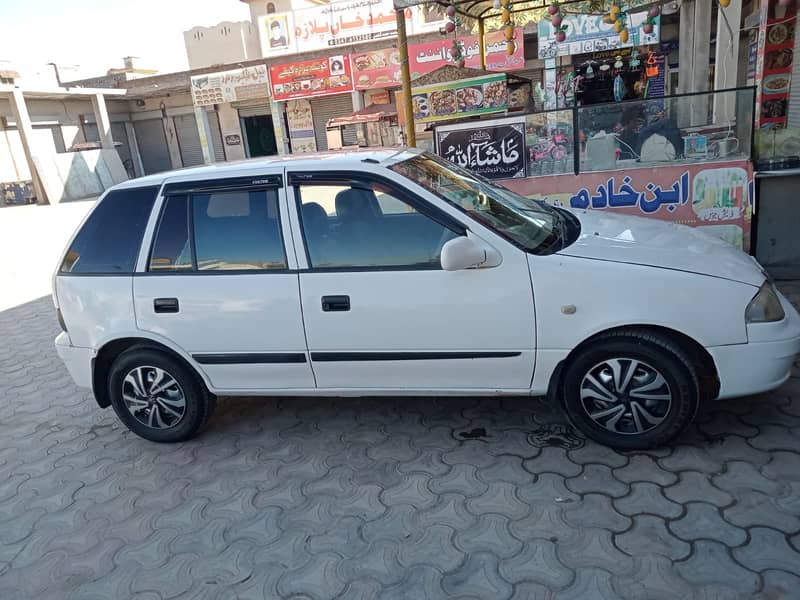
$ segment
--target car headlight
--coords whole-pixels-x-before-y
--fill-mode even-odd
[[[756,295],[749,304],[746,310],[746,322],[751,323],[774,322],[784,320],[785,314],[782,305],[771,283],[767,281],[761,287]]]

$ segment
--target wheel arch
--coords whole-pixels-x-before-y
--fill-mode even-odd
[[[677,330],[663,326],[648,324],[633,324],[609,328],[595,333],[581,342],[555,367],[549,383],[547,394],[548,398],[560,404],[562,400],[563,376],[566,366],[570,364],[577,354],[593,343],[611,334],[628,333],[653,333],[663,336],[681,348],[688,356],[697,370],[698,381],[700,385],[701,401],[713,399],[719,394],[720,386],[717,369],[712,356],[702,345],[690,336]]]
[[[138,337],[124,337],[108,341],[100,348],[92,362],[92,390],[98,405],[102,408],[107,408],[111,403],[108,393],[108,373],[115,359],[124,352],[132,348],[148,348],[160,351],[179,361],[195,375],[200,383],[208,393],[211,393],[209,384],[206,380],[204,374],[184,356],[178,351],[159,341],[150,338]]]

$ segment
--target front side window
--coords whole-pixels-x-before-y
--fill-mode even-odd
[[[565,217],[557,210],[544,203],[526,198],[436,156],[426,153],[416,155],[392,164],[389,168],[415,182],[496,232],[530,252],[538,254],[547,254],[560,250],[571,236],[567,230],[570,226]]]
[[[326,269],[345,268],[439,268],[442,245],[459,234],[417,210],[412,204],[403,199],[403,192],[383,184],[368,181],[352,182],[339,184],[303,184],[296,188],[300,203],[301,221],[310,267]]]
[[[171,196],[166,200],[152,248],[149,268],[151,272],[209,271],[263,271],[287,268],[279,215],[277,189],[261,190],[224,191]]]
[[[81,228],[71,245],[59,269],[59,273],[86,274],[131,274],[134,270],[145,228],[158,192],[158,186],[112,190],[100,202]]]

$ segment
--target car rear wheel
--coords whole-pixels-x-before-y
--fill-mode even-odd
[[[151,441],[169,443],[184,441],[194,436],[207,421],[214,409],[215,399],[208,393],[197,375],[175,358],[161,351],[150,348],[132,348],[119,355],[111,367],[108,380],[111,403],[120,420],[134,433]]]
[[[579,351],[565,371],[563,388],[565,410],[572,423],[588,437],[602,444],[622,449],[638,449],[655,447],[669,442],[687,427],[695,416],[699,402],[699,387],[697,375],[687,355],[669,339],[650,332],[618,332],[601,337]]]

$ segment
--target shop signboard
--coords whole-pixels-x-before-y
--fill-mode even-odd
[[[337,55],[330,57],[307,61],[269,66],[269,70],[273,99],[278,100],[286,100],[298,98],[330,95],[353,92],[353,85],[349,55]]]
[[[514,33],[514,38],[516,45],[514,54],[508,55],[503,31],[488,32],[485,36],[486,52],[486,70],[503,72],[522,69],[525,62],[524,55],[523,32],[522,28],[515,28]],[[450,50],[452,46],[452,39],[444,39],[409,46],[409,67],[412,79],[414,79],[431,72],[447,64],[454,64],[450,56]],[[480,50],[477,36],[465,36],[460,38],[465,58],[465,67],[478,69],[481,67]]]
[[[526,177],[525,144],[525,122],[523,117],[515,121],[484,121],[479,124],[462,124],[436,127],[436,153],[457,165],[479,174],[489,179],[504,179]]]
[[[591,53],[630,47],[657,44],[660,38],[660,17],[656,17],[652,33],[646,35],[641,29],[647,18],[647,11],[629,13],[629,40],[623,44],[613,25],[603,22],[603,15],[572,14],[564,16],[562,23],[566,28],[566,41],[559,43],[556,39],[556,32],[548,19],[541,19],[538,24],[538,58],[545,59],[563,56]]]
[[[269,97],[269,83],[266,65],[257,65],[251,67],[201,75],[191,76],[191,88],[194,106],[203,106]]]
[[[701,228],[705,232],[748,251],[755,190],[752,163],[742,160],[728,162],[662,166],[657,168],[635,168],[622,171],[588,172],[576,176],[572,174],[520,179],[508,179],[501,182],[504,186],[523,195],[548,202],[553,205],[581,209],[600,210],[654,218]]]
[[[412,104],[414,119],[419,122],[428,122],[454,118],[458,112],[458,118],[503,111],[508,107],[508,91],[505,73],[485,76],[412,88]]]
[[[297,9],[291,12],[266,14],[258,18],[258,30],[263,56],[267,57],[373,41],[377,39],[394,37],[396,33],[396,14],[391,0],[345,0],[337,2]],[[408,33],[414,33],[414,10],[408,8],[405,12]],[[422,30],[430,29],[430,23],[427,27],[420,24]]]
[[[371,89],[375,87],[396,87],[401,86],[400,55],[396,47],[369,52],[357,53],[351,56],[355,79],[355,87],[359,90]],[[514,53],[508,56],[503,31],[489,32],[485,35],[486,53],[486,70],[502,72],[523,69],[525,64],[522,28],[516,28],[514,34],[516,45]],[[443,39],[437,41],[408,45],[409,67],[412,80],[429,73],[445,65],[454,63],[450,55],[453,40]],[[480,50],[477,36],[466,36],[460,39],[465,57],[465,66],[469,68],[481,69]]]

